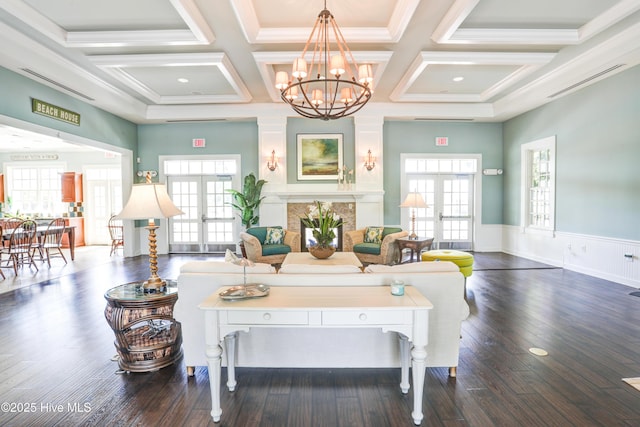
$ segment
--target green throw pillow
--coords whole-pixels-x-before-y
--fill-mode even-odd
[[[384,227],[367,227],[365,230],[364,243],[368,243],[381,244],[382,242],[382,235]]]
[[[268,227],[267,230],[266,237],[264,243],[266,245],[278,245],[283,244],[284,236],[285,231],[280,228],[274,228]]]

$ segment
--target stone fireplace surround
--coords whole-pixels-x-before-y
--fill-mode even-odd
[[[332,203],[333,210],[342,218],[343,224],[341,231],[343,235],[339,237],[340,242],[344,242],[344,233],[347,231],[355,230],[355,203]],[[287,229],[290,230],[299,232],[302,234],[300,218],[308,212],[309,207],[313,203],[287,203]],[[306,245],[305,236],[301,235],[301,251],[306,251]],[[338,250],[342,250],[342,247],[338,247]]]

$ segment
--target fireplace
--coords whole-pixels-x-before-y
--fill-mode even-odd
[[[301,220],[300,222],[301,244],[301,252],[308,252],[308,245],[310,240],[315,240],[312,233],[312,228],[308,228]],[[333,241],[333,245],[337,247],[337,251],[342,251],[343,243],[343,225],[341,224],[336,228],[334,230],[336,237]]]

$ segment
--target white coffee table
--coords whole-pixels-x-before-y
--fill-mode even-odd
[[[335,266],[340,265],[351,265],[360,268],[364,267],[354,252],[336,252],[330,257],[326,259],[317,259],[308,252],[289,252],[286,256],[282,264],[282,266],[294,264],[303,265],[331,265]]]

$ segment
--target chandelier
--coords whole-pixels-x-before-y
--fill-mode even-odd
[[[280,90],[282,99],[300,115],[309,118],[328,120],[336,119],[348,116],[360,110],[371,99],[373,78],[371,64],[357,64],[331,12],[327,9],[325,0],[323,9],[319,14],[312,31],[299,58],[293,61],[291,80],[285,71],[277,71],[275,87]],[[312,56],[309,62],[304,58],[308,55]],[[333,40],[334,46],[333,51],[330,44]]]

